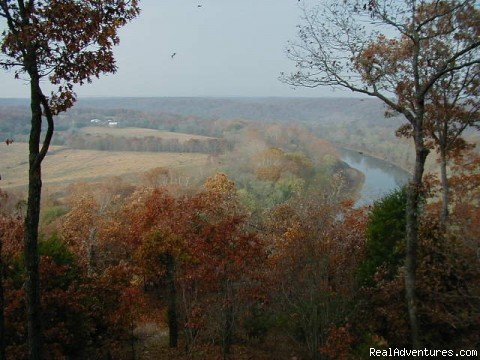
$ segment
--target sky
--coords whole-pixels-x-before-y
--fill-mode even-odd
[[[305,89],[294,89],[278,80],[280,73],[294,71],[294,64],[285,56],[285,48],[288,40],[294,40],[296,35],[296,25],[300,23],[301,10],[296,0],[141,0],[142,14],[120,31],[121,44],[115,49],[118,68],[117,74],[103,76],[86,85],[75,89],[79,97],[119,96],[124,97],[157,97],[192,96],[196,97],[267,96],[353,96],[350,92],[333,91],[327,88]],[[28,97],[28,83],[13,79],[13,74],[0,71],[0,97]]]

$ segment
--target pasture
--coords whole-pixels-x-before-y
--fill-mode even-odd
[[[172,132],[152,129],[131,127],[123,128],[115,128],[95,126],[87,127],[79,129],[79,133],[84,135],[103,136],[109,135],[114,137],[137,138],[153,137],[165,139],[176,139],[180,142],[184,142],[191,139],[202,140],[214,139],[211,137],[191,134]]]
[[[58,146],[52,146],[49,153],[44,161],[42,171],[44,184],[57,186],[82,181],[94,181],[110,177],[141,173],[157,167],[166,167],[172,169],[181,169],[206,164],[209,155],[197,153],[179,153],[127,152],[113,152],[90,150],[82,150],[70,149]],[[0,188],[5,189],[9,188],[26,187],[28,179],[28,145],[24,143],[15,143],[9,146],[1,142],[0,147]]]

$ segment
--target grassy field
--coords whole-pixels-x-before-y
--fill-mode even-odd
[[[98,127],[86,127],[79,130],[80,133],[86,135],[110,135],[116,137],[134,138],[135,137],[140,138],[149,137],[153,137],[165,139],[178,139],[179,142],[184,142],[193,139],[203,140],[212,139],[211,137],[191,134],[180,133],[157,130],[152,129],[140,128],[120,128]]]
[[[196,153],[161,153],[139,152],[112,152],[89,150],[74,150],[53,145],[43,164],[43,184],[48,185],[60,185],[74,182],[99,180],[103,178],[144,172],[157,167],[168,167],[173,169],[186,168],[197,165],[204,165],[209,155]],[[26,143],[15,143],[9,146],[4,143],[0,143],[0,172],[1,178],[0,187],[5,189],[19,187],[23,187],[27,184],[28,150]]]

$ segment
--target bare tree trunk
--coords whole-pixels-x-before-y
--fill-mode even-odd
[[[187,290],[185,286],[182,286],[182,298],[183,310],[186,316],[185,320],[188,324],[190,319],[189,313],[192,311],[192,305],[195,301],[196,293],[195,284],[193,284],[193,289]],[[190,357],[195,344],[195,342],[198,336],[198,329],[188,326],[184,326],[185,342],[185,354]],[[186,294],[189,290],[190,294]],[[187,297],[190,296],[190,298]]]
[[[448,209],[449,201],[449,191],[447,171],[447,165],[446,152],[445,147],[441,145],[440,151],[441,159],[441,165],[440,163],[441,171],[441,176],[442,198],[442,204],[440,218],[440,224],[443,230],[445,228],[448,218],[449,213]]]
[[[178,325],[177,304],[177,300],[175,280],[175,262],[174,258],[171,254],[167,253],[166,256],[166,271],[167,281],[168,303],[168,313],[169,335],[169,346],[172,348],[176,348],[178,343]]]
[[[132,322],[130,325],[130,341],[132,356],[132,360],[136,360],[137,357],[136,354],[135,344],[136,340],[134,332],[135,327],[132,320]]]
[[[420,348],[419,329],[417,311],[416,284],[417,253],[418,243],[419,214],[422,189],[422,181],[425,163],[429,151],[424,145],[422,131],[416,130],[415,137],[416,158],[413,178],[409,185],[407,196],[406,219],[406,264],[405,282],[406,298],[411,334],[412,347],[416,349]]]
[[[42,339],[40,305],[39,257],[38,252],[38,231],[42,182],[41,179],[41,162],[38,162],[42,120],[41,97],[38,74],[34,71],[30,74],[31,78],[31,127],[29,143],[29,179],[27,212],[25,222],[25,234],[24,243],[25,261],[27,274],[26,287],[27,318],[29,359],[31,360],[40,360],[42,351]]]
[[[92,275],[95,273],[96,265],[96,242],[95,244],[96,238],[96,228],[94,228],[90,230],[88,238],[87,251],[87,269],[88,275]]]
[[[224,330],[225,332],[224,336],[223,353],[223,358],[225,359],[229,359],[231,354],[231,346],[233,343],[234,316],[233,304],[228,304],[225,313],[226,318],[225,319],[225,326]]]
[[[319,336],[320,338],[319,329],[319,316],[318,312],[319,308],[315,298],[314,303],[314,310],[312,322],[312,329],[313,333],[312,340],[313,345],[312,348],[312,356],[313,360],[318,360],[322,357],[321,356],[319,349],[320,348],[319,343]]]
[[[3,234],[0,228],[0,360],[6,360],[6,350],[5,327],[5,323],[4,312],[5,308],[4,289],[4,265],[2,252],[3,242]]]
[[[233,343],[234,338],[235,320],[235,311],[233,301],[234,301],[234,297],[232,285],[228,279],[225,286],[226,301],[224,313],[225,317],[222,352],[224,360],[229,359],[231,354],[231,347]]]

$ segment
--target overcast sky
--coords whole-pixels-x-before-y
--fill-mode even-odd
[[[284,49],[288,40],[294,39],[296,35],[296,26],[300,21],[300,9],[296,0],[141,0],[142,14],[121,31],[121,43],[115,50],[118,68],[118,73],[95,80],[93,84],[75,88],[80,97],[93,96],[303,96],[352,96],[351,93],[337,91],[333,93],[328,89],[292,89],[278,80],[279,73],[293,71],[293,63],[286,58]],[[24,82],[13,79],[13,75],[0,70],[0,97],[28,97],[28,87]],[[173,52],[178,53],[172,60],[171,56]]]

